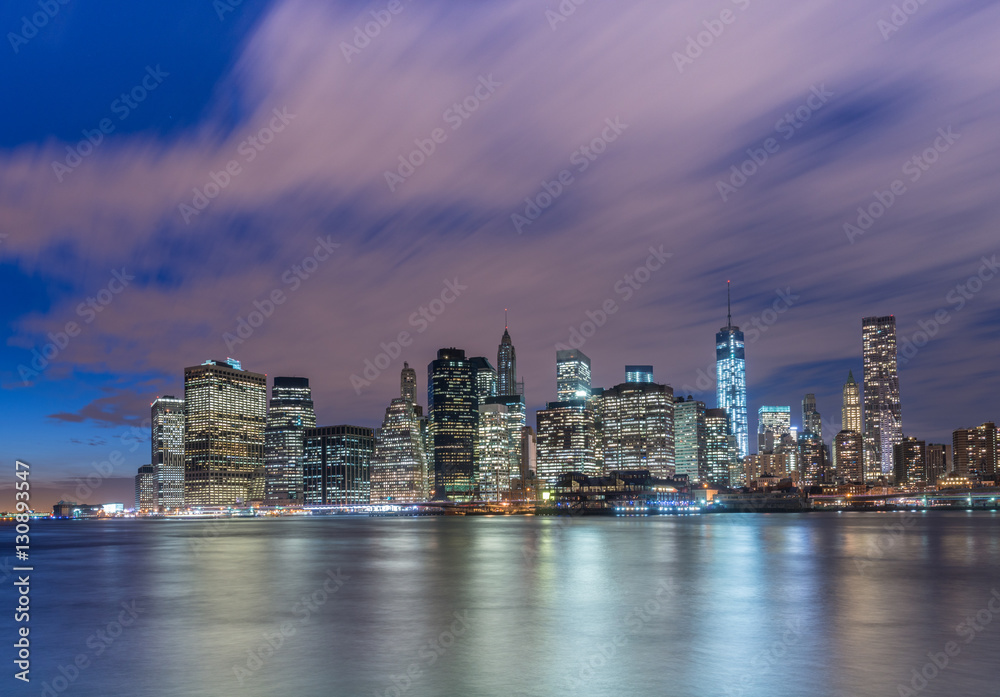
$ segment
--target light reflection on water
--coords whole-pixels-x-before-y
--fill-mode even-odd
[[[1000,623],[985,625],[969,644],[955,630],[965,618],[985,609],[1000,581],[1000,523],[996,514],[936,513],[925,514],[834,513],[633,518],[353,518],[40,522],[33,531],[32,694],[56,683],[65,695],[359,695],[462,695],[545,697],[552,695],[892,695],[951,640],[961,651],[920,695],[994,694],[999,673]],[[141,608],[136,621],[111,638],[124,601]],[[82,653],[92,662],[71,681],[52,683]]]

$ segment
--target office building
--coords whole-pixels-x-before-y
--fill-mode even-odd
[[[707,452],[706,411],[704,402],[698,401],[689,396],[688,398],[678,397],[674,404],[675,442],[675,476],[686,476],[689,482],[693,483],[707,481],[708,477]]]
[[[591,394],[591,366],[590,359],[580,351],[575,349],[568,350],[557,350],[556,362],[557,374],[557,399],[561,402],[587,399]]]
[[[892,474],[892,450],[902,437],[900,398],[897,365],[896,325],[894,316],[866,317],[862,319],[864,375],[863,396],[863,410],[866,478],[872,480]]]
[[[626,365],[626,383],[654,383],[653,372],[653,366],[649,365]]]
[[[836,472],[839,480],[848,484],[864,483],[865,479],[863,453],[863,441],[860,432],[849,430],[841,430],[835,438],[833,448]]]
[[[859,386],[853,377],[853,372],[849,371],[848,379],[843,388],[842,419],[842,430],[858,432],[859,434],[863,433],[862,426],[862,412],[860,390]]]
[[[815,394],[809,393],[804,396],[802,403],[802,414],[803,430],[817,436],[821,442],[823,440],[821,417],[817,409]]]
[[[303,490],[302,479],[303,471],[304,431],[317,425],[308,377],[274,377],[272,385],[272,392],[265,429],[265,470],[266,480],[265,503],[271,506],[301,505],[303,501]]]
[[[156,511],[158,506],[158,492],[155,469],[152,465],[149,464],[139,467],[135,480],[135,510],[137,514],[144,514]]]
[[[674,418],[674,400],[672,387],[644,381],[623,383],[603,391],[601,398],[601,436],[604,467],[605,471],[647,470],[656,478],[672,478],[675,473]]]
[[[483,357],[473,357],[469,359],[472,363],[476,372],[476,391],[480,403],[483,403],[486,399],[497,395],[498,385],[498,378],[497,371],[487,358]]]
[[[370,501],[370,468],[374,447],[374,431],[370,428],[348,425],[338,425],[325,427],[307,428],[304,433],[303,497],[306,504],[317,505],[367,505]]]
[[[478,496],[480,500],[498,502],[509,498],[512,487],[512,478],[520,474],[520,429],[523,422],[514,415],[509,413],[505,404],[498,403],[480,404],[476,456],[476,480],[478,487]]]
[[[497,360],[498,383],[497,394],[503,396],[519,394],[518,385],[516,377],[516,353],[506,323],[506,310],[505,313],[505,330],[498,347]]]
[[[422,415],[420,407],[414,403],[416,391],[416,372],[405,363],[401,377],[401,396],[392,400],[386,411],[381,427],[374,432],[374,446],[370,471],[370,501],[374,504],[407,504],[425,501],[429,498],[428,458],[425,449],[425,436],[422,426]]]
[[[736,440],[739,458],[749,455],[749,442],[744,335],[737,326],[732,325],[729,298],[729,285],[727,281],[727,325],[716,334],[717,408],[725,409],[730,417],[732,433]]]
[[[157,508],[164,511],[176,510],[184,507],[184,435],[185,425],[184,400],[169,395],[156,398],[151,406],[151,463],[154,469],[157,491]]]
[[[949,445],[929,443],[927,446],[927,476],[929,484],[936,484],[938,478],[946,476],[949,471]]]
[[[404,361],[404,366],[401,371],[400,380],[400,393],[402,398],[413,404],[417,404],[416,396],[417,392],[416,375],[415,369],[411,368],[408,363]]]
[[[790,419],[790,406],[761,406],[758,411],[758,452],[763,453],[774,453],[776,445],[780,444],[782,436],[790,433],[791,424]]]
[[[578,472],[591,476],[601,474],[596,451],[599,435],[595,427],[594,412],[583,399],[548,403],[546,409],[536,412],[537,476],[541,480],[553,485],[562,473]]]
[[[730,486],[731,476],[731,470],[737,467],[739,461],[738,448],[735,436],[731,433],[730,418],[729,413],[724,409],[707,409],[705,413],[706,433],[706,452],[708,480],[713,485],[726,487]]]
[[[817,486],[826,482],[827,476],[825,449],[819,436],[809,431],[804,431],[798,435],[799,457],[799,465],[802,484],[806,486]]]
[[[896,484],[927,484],[926,442],[912,437],[906,437],[894,446],[894,480]]]
[[[446,348],[438,351],[437,358],[428,365],[428,407],[430,436],[433,440],[434,486],[434,498],[461,502],[473,500],[475,493],[475,450],[478,433],[479,397],[476,363],[466,357],[464,351],[454,348]]]
[[[185,468],[185,503],[189,506],[213,506],[243,504],[264,499],[264,437],[267,403],[267,380],[265,375],[244,370],[238,361],[230,359],[226,361],[210,360],[201,365],[185,368],[185,425],[184,446]]]

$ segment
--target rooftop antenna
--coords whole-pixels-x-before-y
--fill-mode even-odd
[[[505,332],[508,328],[508,324],[507,315],[508,310],[509,309],[505,308]]]
[[[727,280],[727,328],[732,328],[731,319],[731,301],[730,286],[730,282],[731,281]]]

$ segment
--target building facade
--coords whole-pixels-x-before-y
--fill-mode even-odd
[[[225,361],[210,360],[201,365],[185,368],[185,425],[184,446],[185,468],[185,503],[190,506],[211,506],[243,504],[264,499],[264,435],[266,422],[267,380],[265,375],[243,370],[238,360],[229,359]]]
[[[408,399],[405,395],[392,400],[386,411],[381,427],[374,432],[374,445],[370,474],[371,489],[370,500],[372,504],[407,504],[425,501],[429,498],[428,485],[428,461],[424,446],[424,435],[421,429],[421,420],[416,405]]]
[[[625,369],[626,373],[626,383],[654,383],[653,370],[653,366],[649,365],[626,365]]]
[[[912,437],[906,437],[894,446],[894,480],[896,484],[926,484],[928,480],[927,473],[926,442]]]
[[[518,394],[518,389],[516,375],[516,353],[506,324],[505,329],[498,348],[497,359],[498,383],[497,395],[504,396]]]
[[[862,413],[860,389],[853,376],[853,372],[849,371],[848,379],[843,388],[842,417],[842,430],[857,432],[859,434],[863,433],[862,424]]]
[[[458,501],[471,501],[475,495],[475,450],[478,433],[479,399],[477,372],[474,362],[466,358],[464,351],[452,348],[438,350],[437,359],[428,364],[428,407],[430,436],[433,440],[434,498]]]
[[[317,426],[309,379],[302,377],[274,377],[272,385],[272,391],[265,431],[265,504],[273,506],[301,505],[303,501],[303,463],[305,430]]]
[[[553,485],[560,475],[571,472],[580,472],[590,477],[600,474],[596,447],[600,437],[595,427],[594,412],[583,399],[548,403],[546,409],[536,412],[536,424],[537,472],[538,478]]]
[[[744,335],[737,326],[732,325],[730,308],[727,325],[716,334],[717,408],[725,409],[730,417],[732,434],[736,439],[738,456],[742,458],[749,454],[749,438]]]
[[[682,397],[676,398],[674,408],[675,436],[675,476],[686,476],[690,483],[708,481],[706,414],[705,404],[689,396],[686,400]]]
[[[836,470],[838,478],[846,484],[856,484],[865,482],[864,460],[863,453],[863,441],[860,432],[849,430],[841,430],[835,438],[833,450]]]
[[[370,503],[370,468],[374,447],[374,431],[370,428],[348,425],[339,425],[306,429],[304,435],[303,497],[306,504],[317,505],[365,505]]]
[[[998,442],[996,424],[992,422],[987,422],[977,427],[958,429],[953,432],[953,449],[954,475],[962,477],[967,477],[973,480],[995,480],[997,473],[997,446]]]
[[[145,514],[157,511],[158,505],[158,490],[155,470],[153,465],[148,464],[139,467],[135,480],[135,510],[137,514]]]
[[[649,382],[627,382],[603,391],[601,398],[601,437],[604,466],[605,471],[648,470],[654,477],[669,478],[675,475],[674,402],[672,387]]]
[[[863,394],[863,405],[865,464],[868,479],[873,480],[881,476],[891,475],[893,447],[902,440],[901,411],[897,364],[896,324],[894,316],[863,317],[862,325],[864,377]]]
[[[791,426],[789,406],[761,406],[758,411],[758,453],[773,453],[781,441],[781,436],[789,434]]]
[[[560,402],[576,400],[586,400],[591,394],[591,363],[589,358],[582,352],[576,349],[557,350],[556,360],[557,380],[557,398]]]
[[[737,441],[731,430],[729,412],[718,407],[717,409],[707,409],[705,413],[706,431],[706,453],[708,476],[708,482],[716,486],[729,487],[731,480],[731,471],[738,466],[739,459]]]
[[[823,438],[821,416],[817,409],[815,394],[809,393],[804,396],[802,403],[802,416],[803,430],[815,435],[822,441]]]
[[[155,399],[151,406],[151,463],[154,469],[157,491],[157,507],[163,511],[175,510],[184,507],[185,466],[184,461],[184,439],[185,425],[184,400],[169,395]]]

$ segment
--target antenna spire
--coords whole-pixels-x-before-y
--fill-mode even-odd
[[[505,308],[505,332],[508,328],[508,324],[507,315],[508,310],[509,309]]]
[[[730,282],[731,281],[727,280],[727,328],[732,328],[731,319],[731,303]]]

